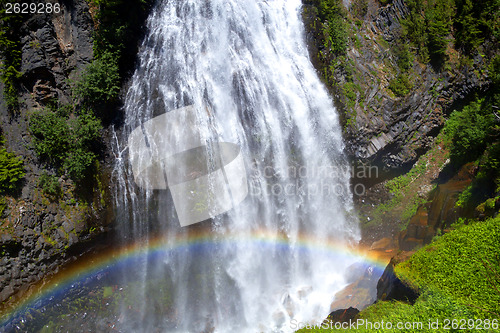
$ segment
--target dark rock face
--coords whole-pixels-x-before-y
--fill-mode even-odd
[[[399,255],[391,259],[390,263],[387,266],[377,284],[377,300],[387,301],[392,300],[414,303],[419,296],[417,292],[407,285],[396,276],[394,272],[394,268],[398,263],[407,259],[413,253],[409,252],[404,252]]]
[[[446,70],[435,70],[431,65],[419,63],[414,55],[408,74],[412,86],[408,94],[398,97],[389,89],[389,83],[401,73],[393,47],[401,40],[401,21],[410,13],[403,0],[395,0],[383,7],[376,0],[368,0],[368,11],[364,18],[356,24],[353,19],[349,20],[348,30],[352,31],[354,36],[349,43],[346,62],[351,71],[341,68],[335,69],[329,82],[343,115],[346,151],[354,162],[366,163],[379,167],[380,175],[378,182],[389,177],[395,172],[409,168],[424,153],[429,149],[430,144],[444,124],[444,116],[474,92],[488,88],[488,78],[477,69],[484,63],[480,55],[473,59],[473,67],[461,67],[455,62]],[[305,21],[312,60],[320,73],[324,73],[330,64],[322,62],[318,55],[318,48],[323,37],[319,27],[322,23],[315,15],[307,1],[305,1]],[[326,57],[335,59],[334,55]],[[350,75],[352,82],[348,83]]]
[[[63,194],[61,198],[54,200],[46,196],[38,186],[38,179],[42,171],[42,166],[33,149],[32,141],[28,130],[30,112],[40,108],[49,100],[57,99],[63,105],[71,102],[69,81],[92,60],[92,43],[93,23],[86,0],[61,1],[61,13],[56,15],[28,15],[20,30],[20,37],[22,49],[22,58],[20,86],[20,109],[13,113],[8,110],[0,97],[0,125],[8,150],[23,158],[26,175],[20,193],[5,197],[9,207],[2,217],[0,233],[0,249],[2,253],[0,265],[0,304],[4,306],[13,301],[32,285],[48,275],[56,273],[61,265],[75,259],[85,247],[80,245],[104,231],[110,216],[107,212],[109,208],[102,205],[103,195],[107,188],[94,189],[93,199],[86,204],[73,195],[74,184],[63,176],[59,178]],[[50,174],[56,170],[48,170]]]
[[[86,2],[81,1],[67,2],[62,7],[62,12],[56,15],[33,15],[21,28],[22,60],[21,71],[23,75],[22,81],[28,91],[32,94],[34,105],[29,105],[30,99],[26,98],[29,107],[40,106],[39,102],[45,102],[50,98],[57,98],[64,103],[69,103],[69,93],[68,78],[73,78],[74,73],[81,69],[92,60],[92,43],[93,23]]]
[[[430,198],[430,202],[420,207],[415,215],[411,219],[406,229],[400,232],[398,238],[399,248],[404,251],[409,251],[413,250],[417,247],[430,243],[438,230],[444,231],[461,216],[465,216],[463,209],[455,206],[460,193],[472,182],[474,165],[472,164],[467,164],[451,179],[446,183],[438,185],[436,190]]]
[[[356,316],[360,311],[358,309],[351,307],[347,308],[349,309],[342,309],[336,310],[330,313],[327,319],[335,323],[337,322],[341,322],[341,323],[345,322],[354,321]]]

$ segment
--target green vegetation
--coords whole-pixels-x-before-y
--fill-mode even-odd
[[[368,0],[353,0],[351,3],[350,8],[351,12],[352,12],[354,17],[360,19],[365,18],[363,17],[367,14],[368,6]]]
[[[456,14],[454,22],[454,26],[456,30],[456,45],[461,48],[467,53],[471,53],[481,45],[488,36],[492,36],[498,40],[500,37],[500,19],[499,21],[500,3],[498,0],[455,0],[456,8]]]
[[[13,192],[18,186],[20,182],[25,176],[24,165],[23,160],[18,157],[14,154],[7,151],[3,145],[5,141],[2,136],[0,139],[0,194],[5,195]],[[0,218],[2,218],[5,210],[9,206],[4,196],[0,196]]]
[[[462,108],[454,111],[446,122],[444,129],[446,140],[451,152],[451,161],[456,168],[468,162],[475,162],[478,167],[478,171],[470,187],[461,194],[456,205],[468,209],[473,209],[482,214],[487,213],[491,216],[495,211],[495,198],[499,196],[500,190],[500,130],[498,110],[500,99],[500,56],[496,55],[491,61],[488,67],[489,74],[492,81],[492,87],[481,97],[477,97]]]
[[[100,138],[100,132],[102,128],[101,122],[93,115],[88,111],[82,111],[78,117],[74,118],[70,118],[59,110],[45,110],[35,112],[31,115],[30,122],[30,130],[34,139],[35,152],[47,162],[59,168],[68,173],[71,178],[76,181],[81,181],[90,173],[96,161],[96,155]]]
[[[400,97],[406,96],[410,91],[413,86],[409,79],[408,75],[406,74],[399,74],[398,76],[390,81],[389,84],[388,88],[393,92],[395,96]]]
[[[482,222],[472,222],[442,236],[435,242],[419,250],[407,261],[397,266],[395,270],[397,275],[421,290],[428,288],[438,288],[442,293],[459,301],[480,317],[500,316],[500,292],[497,288],[500,282],[500,257],[498,251],[498,245],[500,241],[500,217]]]
[[[454,111],[448,120],[444,129],[447,139],[451,141],[451,158],[460,163],[463,163],[475,160],[480,156],[486,147],[491,136],[491,132],[495,123],[495,116],[489,104],[483,99],[479,99],[467,105],[461,110]]]
[[[97,59],[102,59],[106,52],[114,53],[121,58],[125,49],[129,47],[131,35],[135,34],[134,30],[140,27],[149,7],[154,2],[150,0],[87,0],[90,7],[96,8],[94,19],[97,26],[94,42],[94,54]]]
[[[419,59],[424,63],[430,61],[440,68],[447,59],[447,51],[448,43],[454,39],[456,46],[469,55],[489,36],[499,38],[499,25],[498,15],[500,4],[497,0],[482,0],[478,1],[468,0],[434,0],[430,1],[418,0],[407,0],[406,3],[410,11],[409,15],[403,22],[404,34],[418,51]]]
[[[50,196],[54,198],[60,196],[61,192],[61,187],[58,180],[58,177],[54,175],[49,175],[48,173],[44,172],[40,175],[38,182],[38,185],[46,195]]]
[[[118,65],[116,55],[109,52],[104,52],[100,57],[95,59],[84,71],[80,80],[75,83],[74,92],[77,98],[79,98],[84,105],[88,107],[96,106],[100,104],[109,105],[117,100],[120,89],[120,78]]]
[[[354,108],[357,99],[359,94],[361,100],[362,98],[363,100],[363,95],[364,93],[361,86],[352,82],[346,82],[342,87],[344,94],[346,98],[347,104],[351,109]]]
[[[392,195],[391,199],[377,205],[372,214],[373,219],[365,224],[365,227],[378,226],[386,224],[388,218],[397,219],[399,228],[404,228],[410,220],[415,214],[419,206],[425,203],[426,199],[419,196],[417,189],[422,185],[419,185],[428,170],[429,161],[434,158],[437,152],[441,152],[438,145],[437,145],[418,160],[409,172],[400,176],[393,178],[385,183],[385,187]],[[444,155],[438,158],[443,159]]]
[[[412,65],[413,60],[413,56],[407,43],[402,43],[399,39],[394,45],[392,48],[392,53],[393,53],[397,60],[396,61],[398,66],[401,71],[401,72],[405,73],[409,71]]]
[[[52,111],[37,111],[31,115],[30,122],[30,130],[34,138],[34,147],[38,155],[52,163],[57,164],[61,164],[63,161],[70,145],[69,125],[66,118]]]
[[[397,322],[422,323],[422,327],[414,326],[396,331],[405,332],[437,332],[429,326],[429,319],[434,324],[438,319],[440,323],[439,329],[443,329],[445,319],[454,319],[461,325],[465,323],[465,329],[473,330],[472,321],[481,320],[487,330],[497,330],[500,325],[500,292],[498,288],[500,281],[500,257],[498,253],[498,245],[500,241],[500,217],[482,222],[472,222],[440,237],[432,243],[420,249],[408,260],[396,266],[395,271],[397,276],[416,288],[420,291],[420,296],[413,305],[398,301],[380,301],[361,312],[357,318],[372,322],[390,322],[395,326]],[[361,326],[356,330],[346,330],[356,332],[384,332],[388,330],[371,328],[367,326]],[[321,332],[337,330],[303,329],[298,332]]]
[[[315,0],[314,2],[318,10],[318,15],[322,22],[324,22],[323,31],[325,39],[324,40],[324,48],[336,55],[344,55],[347,50],[347,41],[348,43],[347,35],[346,16],[347,14],[341,0]]]
[[[14,154],[7,152],[4,147],[0,147],[0,192],[5,193],[14,190],[17,186],[19,182],[25,175],[23,161]],[[1,140],[2,145],[4,140]]]
[[[430,1],[416,0],[410,0],[406,2],[410,12],[407,19],[403,21],[404,33],[412,43],[419,51],[419,57],[422,62],[432,61],[439,66],[445,61],[446,51],[451,32],[452,25],[455,14],[455,0],[434,0]]]
[[[4,98],[9,109],[12,110],[18,107],[18,99],[17,86],[20,75],[19,71],[21,63],[21,50],[19,37],[18,33],[22,19],[20,14],[6,14],[6,3],[11,2],[6,0],[0,0],[0,56],[2,59],[2,64],[0,68],[0,78],[4,86]]]
[[[93,110],[95,115],[106,120],[110,115],[105,111],[117,104],[121,83],[121,77],[129,70],[134,59],[136,44],[131,36],[137,35],[138,28],[142,26],[142,21],[145,17],[148,8],[151,4],[152,0],[134,0],[130,1],[120,0],[88,0],[90,7],[94,9],[94,20],[97,28],[94,34],[94,59],[83,72],[80,80],[74,84],[74,94],[84,106]]]

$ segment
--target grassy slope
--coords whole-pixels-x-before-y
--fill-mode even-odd
[[[429,327],[429,320],[434,323],[439,319],[441,332],[445,319],[454,319],[466,329],[456,331],[470,331],[482,320],[483,325],[489,319],[489,326],[492,331],[500,321],[500,218],[496,217],[483,222],[474,222],[469,225],[463,225],[419,250],[407,261],[395,267],[397,275],[421,290],[421,295],[413,306],[402,302],[378,302],[360,313],[359,318],[372,322],[391,321],[395,326],[397,322],[423,322],[423,329],[410,329],[396,330],[400,332],[437,332]],[[387,332],[387,330],[374,330],[364,326],[354,330],[346,330],[360,332]],[[298,332],[315,332],[336,331],[335,329],[303,329]]]

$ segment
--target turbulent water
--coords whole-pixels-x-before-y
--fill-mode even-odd
[[[347,163],[342,154],[343,146],[337,114],[331,99],[309,60],[301,14],[301,0],[164,0],[158,2],[148,21],[148,33],[142,45],[139,64],[126,97],[124,125],[116,137],[115,152],[118,157],[114,175],[117,185],[116,208],[123,241],[140,240],[146,243],[155,237],[163,237],[158,246],[185,243],[181,249],[140,258],[123,270],[123,280],[133,285],[135,291],[133,305],[123,301],[119,326],[122,331],[161,332],[293,332],[290,322],[321,320],[327,315],[335,292],[344,286],[342,274],[349,260],[332,251],[316,251],[320,246],[341,249],[357,239],[356,221],[348,214],[352,208]],[[249,193],[245,200],[227,212],[191,226],[181,227],[170,189],[158,189],[156,184],[137,184],[130,161],[131,147],[127,147],[132,132],[160,115],[193,105],[196,127],[179,122],[174,130],[155,125],[156,137],[169,137],[174,143],[195,135],[201,141],[205,157],[217,154],[215,142],[227,142],[237,146],[245,167]],[[196,235],[204,239],[203,247],[195,244]],[[207,157],[207,170],[213,170],[213,160]],[[156,143],[147,141],[148,150]]]

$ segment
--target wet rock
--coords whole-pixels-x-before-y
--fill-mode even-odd
[[[330,313],[327,319],[328,320],[335,323],[337,322],[341,322],[341,323],[345,322],[354,321],[357,315],[360,311],[358,309],[351,307],[350,307],[346,309],[339,309],[334,311]]]
[[[66,221],[62,223],[62,227],[66,233],[69,233],[75,229],[74,223],[71,221]]]
[[[377,284],[377,299],[384,301],[392,300],[403,301],[413,303],[418,297],[418,292],[414,290],[404,282],[397,277],[394,272],[394,268],[398,263],[403,261],[410,257],[413,252],[402,252],[397,256],[392,258],[390,262],[386,267],[382,275]]]
[[[0,302],[2,302],[6,300],[11,296],[14,294],[14,288],[10,285],[6,286],[8,287],[2,288],[4,289],[0,291]]]
[[[400,232],[398,236],[399,248],[405,251],[410,251],[425,244],[429,244],[438,231],[446,229],[464,213],[461,208],[455,206],[459,195],[472,181],[472,163],[462,167],[460,171],[454,177],[444,184],[437,185],[436,190],[430,198],[430,202],[423,205],[418,208],[416,213],[410,220],[406,229]]]
[[[393,242],[391,238],[385,237],[387,238],[383,238],[375,242],[373,242],[370,248],[370,250],[385,250],[391,247]]]

